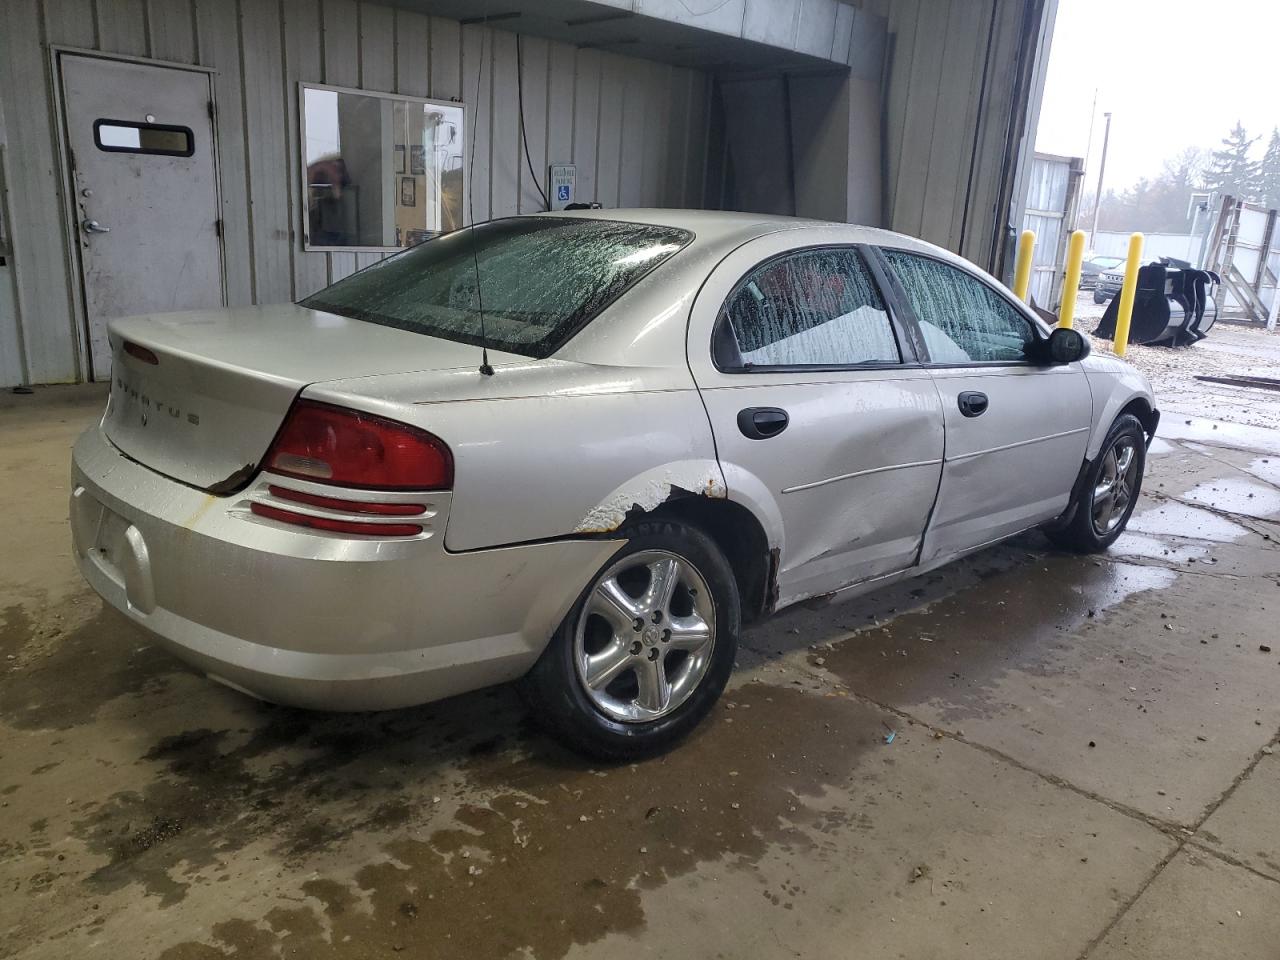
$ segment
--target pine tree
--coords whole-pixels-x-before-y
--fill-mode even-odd
[[[1259,200],[1266,206],[1272,208],[1280,208],[1280,128],[1274,128],[1261,163],[1257,179]]]
[[[1205,176],[1205,189],[1231,195],[1239,199],[1250,200],[1257,196],[1258,163],[1250,159],[1248,154],[1257,138],[1250,138],[1238,120],[1229,135],[1223,139],[1221,148],[1212,152]]]

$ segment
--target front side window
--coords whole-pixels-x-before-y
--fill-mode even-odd
[[[716,362],[722,369],[807,366],[837,366],[902,362],[888,314],[869,274],[855,249],[824,248],[804,251],[774,259],[754,269],[736,287],[723,308],[716,337]]]
[[[966,272],[936,259],[894,250],[884,250],[884,254],[902,286],[918,321],[932,363],[961,364],[969,362],[1009,362],[1027,360],[1027,349],[1034,341],[1034,334],[1030,323],[1016,308],[989,286]]]
[[[569,217],[524,217],[493,221],[436,238],[373,265],[322,290],[301,302],[303,306],[361,320],[447,339],[534,357],[547,357],[648,272],[660,265],[692,239],[691,233],[674,227]]]

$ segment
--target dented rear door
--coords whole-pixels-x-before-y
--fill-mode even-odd
[[[939,484],[943,446],[943,419],[937,389],[894,324],[863,256],[837,232],[818,229],[775,233],[743,245],[718,266],[695,302],[690,328],[689,361],[707,408],[729,490],[754,483],[776,508],[782,528],[778,594],[783,602],[826,592],[906,568],[914,564]]]

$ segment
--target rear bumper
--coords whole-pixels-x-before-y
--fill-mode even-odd
[[[247,504],[264,491],[265,478],[232,497],[216,497],[177,483],[124,457],[95,426],[82,435],[74,448],[70,513],[76,561],[87,582],[107,601],[196,668],[229,685],[270,701],[321,709],[348,710],[379,709],[421,703],[516,678],[528,670],[588,580],[618,546],[612,542],[576,539],[450,555],[442,545],[449,495],[433,495],[434,525],[417,538],[385,539],[306,531],[252,515]]]

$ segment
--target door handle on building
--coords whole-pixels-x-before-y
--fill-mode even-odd
[[[82,221],[81,226],[85,233],[109,233],[111,228],[101,226],[98,221],[91,219],[86,219]]]

